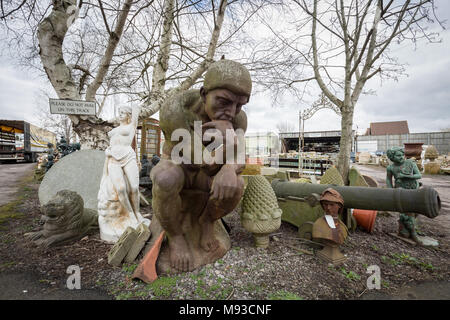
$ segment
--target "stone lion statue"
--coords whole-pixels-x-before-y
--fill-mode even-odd
[[[81,196],[74,191],[66,190],[61,190],[46,204],[41,207],[42,219],[45,222],[42,230],[25,234],[25,236],[33,241],[37,246],[48,247],[66,244],[72,241],[80,239],[94,230],[98,229],[98,213],[94,210],[84,208],[84,202]]]

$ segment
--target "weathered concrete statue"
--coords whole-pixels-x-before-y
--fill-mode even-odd
[[[243,193],[244,183],[240,174],[246,164],[227,163],[223,164],[214,162],[210,165],[201,157],[200,164],[196,164],[195,145],[195,125],[200,123],[203,131],[207,129],[218,130],[225,138],[227,129],[233,133],[238,129],[247,130],[247,118],[245,112],[241,109],[249,100],[252,84],[248,70],[242,64],[228,60],[221,60],[212,64],[205,75],[203,86],[200,90],[191,90],[177,95],[165,102],[160,114],[160,125],[165,137],[162,160],[151,170],[151,178],[153,182],[153,209],[157,219],[168,236],[168,247],[163,245],[158,261],[159,271],[190,271],[202,265],[210,263],[222,257],[231,246],[229,237],[220,219],[237,207]],[[191,153],[182,155],[184,163],[175,162],[172,153],[179,142],[170,140],[176,129],[182,129],[190,134]],[[224,143],[212,152],[224,152],[228,146],[236,147],[238,142],[224,139]],[[200,154],[210,142],[200,138]],[[175,152],[178,157],[180,152]]]
[[[404,149],[400,147],[393,147],[387,151],[387,157],[394,163],[387,167],[386,185],[390,188],[418,189],[420,185],[418,181],[422,176],[415,162],[409,159],[405,159]],[[406,238],[410,238],[417,243],[422,244],[421,240],[418,237],[416,230],[416,221],[415,221],[417,214],[413,213],[400,213],[399,224],[399,236]],[[393,177],[395,181],[395,185],[391,182]]]
[[[341,214],[344,208],[344,201],[341,195],[335,190],[331,188],[328,188],[323,191],[320,197],[320,203],[325,212],[324,216],[316,220],[313,226],[312,235],[313,239],[320,239],[324,245],[323,249],[317,253],[319,257],[326,261],[337,265],[345,261],[346,257],[339,251],[339,245],[343,244],[348,235],[348,231],[346,226],[339,218],[339,214]]]
[[[107,133],[110,139],[110,145],[105,151],[106,158],[98,196],[98,206],[100,233],[101,239],[110,242],[116,242],[129,225],[135,229],[142,221],[148,226],[151,222],[140,215],[139,189],[139,171],[135,152],[131,146],[133,140],[135,136],[139,112],[139,108],[121,107],[119,110],[119,115],[120,125]]]
[[[72,241],[78,240],[93,231],[98,229],[97,214],[95,210],[84,208],[84,202],[81,196],[74,191],[66,190],[62,190],[57,192],[55,196],[47,203],[41,207],[42,218],[45,222],[42,230],[25,234],[25,236],[30,238],[38,246],[48,247],[67,244]]]

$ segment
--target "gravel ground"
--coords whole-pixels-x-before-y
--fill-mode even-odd
[[[442,220],[419,218],[420,230],[425,234],[439,240],[440,246],[434,249],[410,245],[388,234],[397,230],[398,213],[379,212],[376,222],[375,230],[371,235],[359,229],[352,233],[341,249],[349,260],[337,268],[324,262],[310,254],[315,250],[297,238],[297,228],[284,222],[276,233],[272,235],[269,247],[265,249],[258,249],[253,246],[252,235],[242,228],[237,210],[224,218],[230,229],[232,247],[222,259],[191,272],[169,277],[163,275],[151,285],[129,278],[138,263],[114,267],[107,264],[107,254],[112,246],[101,241],[97,232],[71,245],[44,250],[38,248],[23,238],[23,233],[38,229],[40,225],[39,201],[37,196],[38,184],[29,180],[20,189],[24,199],[16,209],[22,213],[22,217],[13,219],[0,226],[0,280],[18,274],[34,274],[33,278],[26,284],[39,287],[39,298],[52,299],[67,294],[66,283],[68,275],[65,271],[69,265],[79,265],[81,269],[82,289],[86,291],[85,299],[152,299],[156,300],[191,299],[195,300],[278,299],[361,299],[392,298],[414,298],[409,295],[401,295],[405,287],[438,283],[444,288],[428,298],[450,299],[447,295],[450,282],[448,226],[442,226]],[[366,272],[369,265],[379,265],[381,272],[381,290],[369,290],[365,285],[370,274]],[[449,216],[448,198],[445,194],[441,215]],[[22,292],[9,296],[3,294],[0,298],[25,298]],[[143,213],[151,214],[151,207],[142,207]],[[442,187],[448,192],[450,184]]]

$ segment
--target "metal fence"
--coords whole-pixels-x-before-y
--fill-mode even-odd
[[[386,152],[389,148],[399,146],[403,147],[404,143],[413,142],[422,143],[425,145],[434,145],[437,149],[439,153],[445,155],[449,154],[450,150],[450,132],[431,132],[429,133],[414,133],[398,135],[387,135],[365,136],[357,136],[357,141],[377,141],[377,148],[378,150]]]

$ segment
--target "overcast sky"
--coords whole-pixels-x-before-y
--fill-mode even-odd
[[[408,120],[410,132],[431,132],[440,131],[445,128],[450,128],[450,30],[440,31],[443,42],[439,44],[428,44],[422,41],[415,50],[412,44],[402,43],[400,47],[395,47],[393,51],[401,63],[407,63],[406,72],[408,76],[400,77],[398,82],[391,80],[380,83],[379,78],[372,78],[364,87],[376,90],[376,95],[361,96],[355,109],[353,128],[362,134],[371,122]],[[5,57],[0,57],[0,119],[21,119],[38,124],[35,111],[36,101],[40,89],[49,85],[44,77],[38,77],[31,72],[18,69]],[[298,119],[299,111],[310,106],[298,102],[289,97],[285,97],[285,105],[273,107],[270,99],[262,94],[257,94],[252,96],[247,108],[249,115],[249,121],[248,132],[257,132],[276,131],[276,125],[280,122],[290,122],[298,131]],[[340,130],[340,118],[331,109],[321,109],[313,117],[305,122],[305,131]],[[446,0],[437,1],[439,7],[438,16],[444,20],[450,18],[450,3]],[[41,104],[48,104],[48,101],[41,101]],[[450,28],[450,22],[445,25]]]

